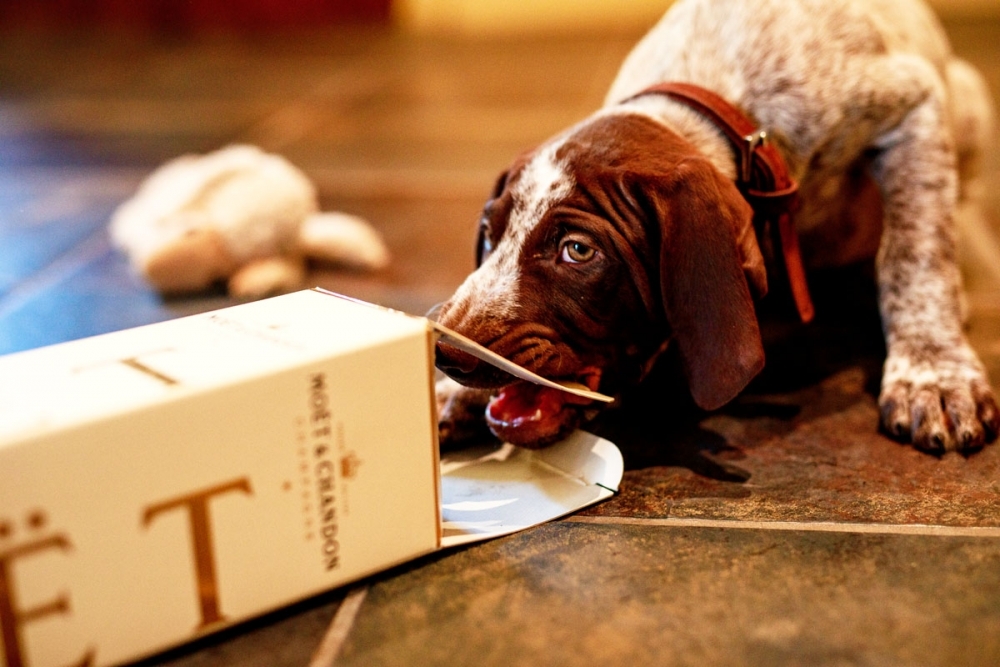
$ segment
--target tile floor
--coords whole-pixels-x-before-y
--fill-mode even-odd
[[[819,320],[806,330],[775,330],[767,370],[743,397],[717,414],[695,416],[675,386],[598,425],[623,449],[627,470],[620,495],[579,515],[500,540],[432,556],[144,663],[177,667],[332,665],[1000,665],[1000,445],[968,457],[923,455],[876,434],[875,400],[882,351],[870,284],[860,270],[815,276]],[[418,314],[448,296],[472,265],[473,222],[496,173],[517,153],[594,109],[636,35],[472,42],[404,37],[381,29],[358,28],[292,38],[141,39],[118,35],[2,35],[0,43],[0,354],[228,305],[222,293],[164,301],[133,276],[108,242],[105,226],[110,213],[154,166],[181,153],[206,151],[231,142],[251,142],[289,157],[318,183],[324,207],[365,215],[379,228],[396,256],[391,269],[373,276],[315,267],[313,283]],[[968,273],[971,337],[1000,387],[1000,284],[997,267],[972,264]],[[1000,99],[1000,23],[948,24],[956,49],[983,69]],[[993,222],[1000,222],[1000,151],[989,159],[988,198]]]

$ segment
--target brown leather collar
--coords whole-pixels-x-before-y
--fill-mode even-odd
[[[730,142],[737,160],[737,187],[754,210],[754,225],[759,238],[764,237],[779,249],[793,300],[802,322],[810,322],[815,314],[799,249],[798,236],[794,226],[793,214],[798,202],[798,185],[790,175],[786,163],[775,146],[768,141],[766,132],[760,129],[739,109],[713,92],[692,84],[676,82],[667,82],[648,87],[628,100],[648,94],[664,95],[691,108],[714,123]]]

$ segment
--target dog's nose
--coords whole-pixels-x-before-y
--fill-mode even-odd
[[[456,379],[460,379],[475,372],[479,364],[478,360],[469,354],[443,342],[438,342],[436,346],[435,365],[443,372]]]

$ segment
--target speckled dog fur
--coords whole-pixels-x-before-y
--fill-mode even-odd
[[[466,303],[517,278],[511,274],[517,243],[547,206],[573,186],[572,166],[554,160],[559,145],[602,118],[634,113],[666,125],[694,145],[724,176],[736,177],[732,151],[715,128],[698,114],[662,96],[643,96],[623,103],[647,86],[666,81],[691,82],[715,92],[747,112],[777,145],[800,184],[802,205],[796,216],[807,266],[835,265],[875,256],[882,317],[888,352],[879,402],[883,427],[891,434],[930,451],[975,448],[996,437],[1000,414],[982,365],[964,337],[959,306],[961,285],[955,254],[955,216],[959,206],[970,206],[980,154],[990,131],[990,105],[983,81],[971,67],[954,57],[938,22],[919,0],[679,0],[628,56],[607,96],[606,105],[587,120],[556,137],[531,158],[532,179],[521,179],[517,215],[493,256],[459,290],[453,302]],[[877,211],[858,211],[858,169],[872,174],[882,196],[881,222]]]

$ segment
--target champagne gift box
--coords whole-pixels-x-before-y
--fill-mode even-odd
[[[521,377],[547,383],[430,321],[313,289],[207,313],[0,357],[0,661],[4,667],[55,667],[120,664],[147,656],[449,546],[513,532],[571,512],[611,496],[622,477],[622,458],[613,444],[582,431],[543,451],[530,452],[509,446],[464,452],[439,460],[434,389],[434,345],[441,337]]]

